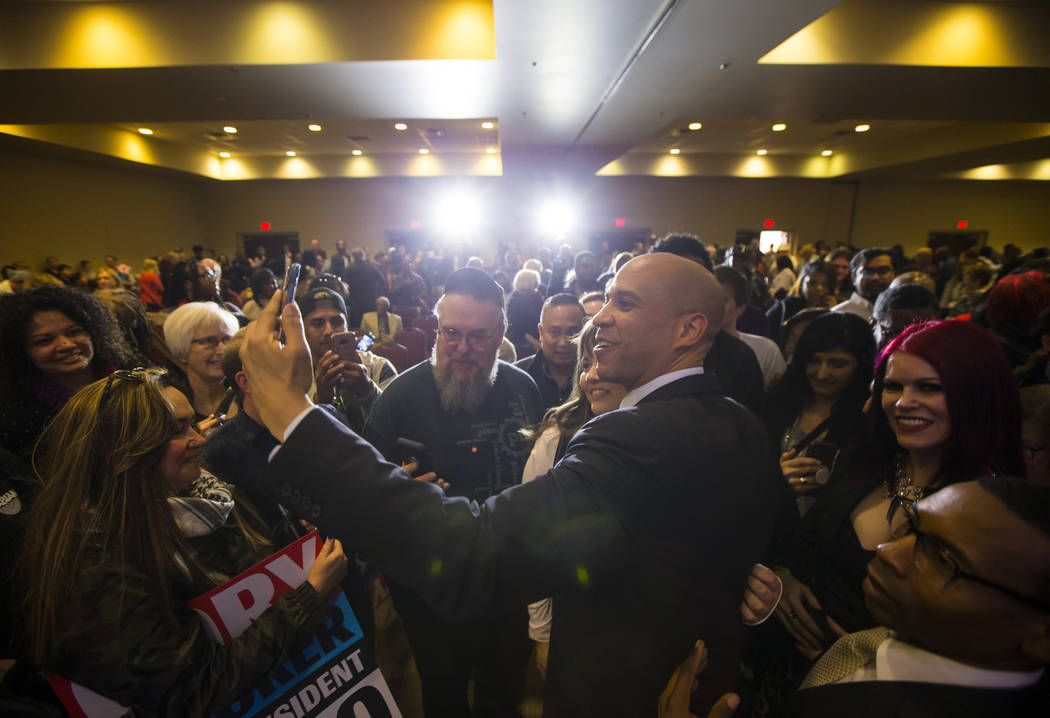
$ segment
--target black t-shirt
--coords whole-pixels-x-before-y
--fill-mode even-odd
[[[480,501],[520,482],[532,443],[521,434],[521,429],[535,425],[541,418],[542,406],[539,392],[533,380],[524,371],[500,361],[495,383],[480,407],[472,413],[448,412],[442,409],[430,362],[423,362],[401,374],[390,384],[377,401],[365,427],[364,436],[391,462],[402,463],[414,453],[397,445],[397,438],[409,439],[425,445],[430,469],[452,485],[446,492],[452,496],[462,496]]]

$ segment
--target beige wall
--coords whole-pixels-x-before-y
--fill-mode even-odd
[[[427,224],[431,206],[451,183],[480,196],[487,218],[487,236],[528,243],[533,240],[534,208],[549,196],[576,199],[585,228],[613,229],[616,218],[625,218],[628,227],[651,228],[654,232],[689,231],[722,245],[730,243],[737,229],[761,229],[763,218],[774,217],[777,228],[796,230],[802,237],[839,242],[848,230],[848,195],[829,182],[804,180],[712,180],[645,178],[594,178],[563,185],[505,177],[450,181],[441,179],[396,179],[226,183],[209,186],[210,241],[217,247],[231,248],[237,232],[256,231],[260,221],[271,221],[273,230],[298,230],[303,243],[317,236],[325,247],[333,247],[336,239],[345,238],[351,247],[359,244],[374,249],[382,248],[385,229],[407,229],[413,218]],[[488,251],[495,252],[495,244],[490,241]]]
[[[862,183],[859,190],[853,237],[857,246],[869,246],[902,244],[908,254],[925,244],[929,230],[953,230],[958,220],[967,220],[969,230],[989,230],[988,243],[998,250],[1011,241],[1025,251],[1050,244],[1050,182],[1019,183],[996,181],[944,181],[908,183]]]
[[[489,220],[486,236],[531,243],[534,207],[545,197],[575,198],[587,228],[612,228],[615,218],[625,218],[629,227],[648,227],[658,234],[673,230],[695,232],[706,241],[727,245],[737,229],[757,229],[767,216],[776,220],[776,228],[794,231],[802,242],[826,241],[834,245],[847,237],[851,226],[856,246],[901,243],[909,253],[923,244],[929,230],[951,229],[959,218],[968,220],[970,229],[987,229],[996,249],[1010,240],[1025,249],[1049,244],[1045,230],[1050,224],[1050,183],[963,182],[959,181],[903,183],[864,182],[859,185],[813,180],[773,180],[611,177],[592,177],[561,183],[532,178],[388,178],[357,180],[226,182],[169,176],[0,148],[0,207],[3,263],[22,258],[37,266],[50,253],[71,264],[83,256],[98,261],[104,252],[113,252],[135,266],[147,255],[200,242],[223,252],[235,252],[239,232],[257,232],[261,220],[270,222],[273,230],[298,231],[304,244],[316,236],[330,249],[339,237],[374,250],[383,247],[385,229],[406,229],[414,218],[428,225],[430,208],[452,185],[474,193],[482,202]],[[486,253],[493,258],[496,243],[489,241]]]
[[[15,261],[27,261],[34,270],[42,267],[44,258],[53,254],[65,263],[75,266],[80,259],[91,259],[98,267],[105,253],[113,253],[137,269],[145,257],[178,245],[188,248],[204,238],[204,182],[165,177],[155,174],[4,149],[0,149],[0,260],[6,264]]]

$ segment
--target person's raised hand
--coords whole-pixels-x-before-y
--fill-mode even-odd
[[[752,566],[752,571],[748,578],[743,601],[740,606],[741,617],[745,624],[751,626],[759,625],[767,620],[776,608],[783,592],[783,584],[779,576],[772,570],[762,564],[757,563]]]
[[[707,648],[702,640],[698,640],[690,654],[678,667],[672,675],[660,696],[658,706],[658,718],[698,718],[689,711],[689,703],[700,673],[707,667]],[[740,705],[740,697],[733,693],[727,693],[720,698],[709,711],[707,718],[730,718]]]
[[[315,374],[315,381],[317,388],[317,393],[316,397],[318,402],[329,403],[333,400],[336,388],[341,382],[343,370],[343,360],[336,354],[330,350],[324,353],[319,362]]]
[[[344,390],[355,395],[365,395],[370,394],[373,390],[379,391],[369,376],[363,364],[343,360],[342,364],[341,379],[341,384]]]
[[[816,472],[827,467],[817,459],[811,457],[797,456],[797,451],[793,449],[782,454],[780,460],[781,470],[791,489],[798,495],[804,495],[822,487],[813,479]]]
[[[307,396],[313,377],[311,359],[298,307],[293,302],[286,307],[280,317],[283,290],[277,290],[255,320],[247,327],[246,334],[240,353],[246,375],[252,390],[252,398],[267,428],[279,441],[283,441],[285,430],[297,416],[313,404]],[[283,327],[287,342],[282,345],[278,338],[278,332]]]
[[[214,415],[211,415],[197,423],[195,429],[200,435],[206,437],[220,426],[225,419],[225,417],[218,417]]]
[[[338,588],[348,569],[348,560],[341,543],[338,539],[329,537],[324,543],[308,573],[307,580],[321,596],[327,598]]]

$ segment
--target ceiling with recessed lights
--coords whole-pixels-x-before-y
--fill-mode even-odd
[[[222,3],[154,0],[147,2],[0,2],[0,142],[128,162],[220,180],[520,174],[845,178],[865,177],[1050,180],[1050,53],[1044,35],[1050,27],[1050,3],[898,0],[402,0],[398,3],[237,0]]]

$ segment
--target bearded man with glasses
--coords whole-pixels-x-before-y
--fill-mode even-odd
[[[532,445],[520,431],[537,423],[542,415],[542,403],[537,385],[527,373],[496,358],[506,327],[503,291],[484,271],[466,267],[451,274],[434,309],[439,325],[432,357],[399,375],[376,402],[363,434],[391,463],[419,459],[421,471],[433,471],[452,482],[446,493],[482,501],[519,482]],[[416,593],[391,581],[392,595],[414,653],[423,688],[424,713],[427,717],[467,715],[467,683],[475,678],[474,709],[482,715],[514,715],[528,653],[527,618],[524,605],[497,612],[490,619],[467,622],[445,620]],[[399,438],[416,443],[407,447]]]

